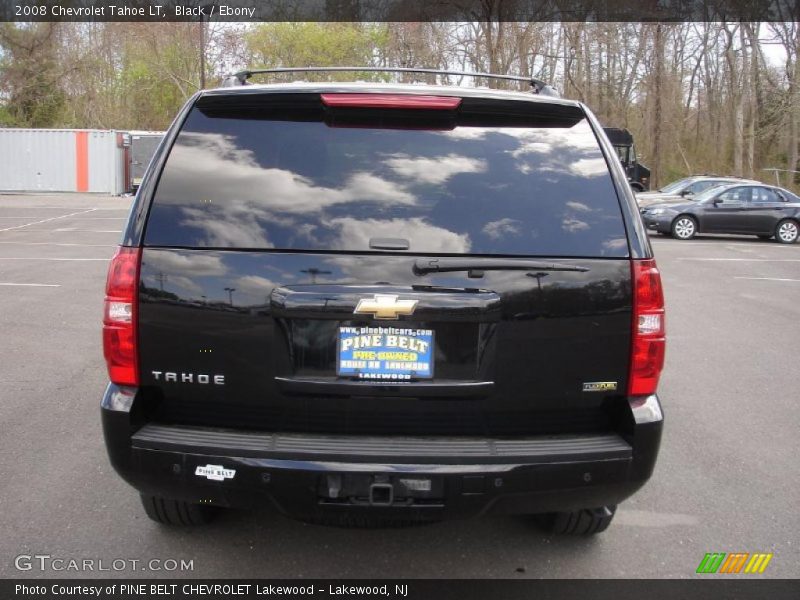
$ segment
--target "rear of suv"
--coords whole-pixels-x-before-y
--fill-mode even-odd
[[[267,503],[296,518],[317,522],[360,525],[428,521],[493,513],[534,514],[554,532],[593,533],[606,529],[618,504],[644,485],[654,468],[664,421],[656,391],[664,357],[664,311],[660,277],[623,170],[595,117],[581,103],[519,92],[417,85],[298,83],[228,87],[197,93],[180,112],[151,163],[131,211],[123,241],[109,268],[103,342],[110,380],[102,401],[102,422],[111,464],[140,493],[148,516],[165,524],[192,524],[207,521],[215,507],[254,507]]]

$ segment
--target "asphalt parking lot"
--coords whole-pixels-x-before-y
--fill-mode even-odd
[[[800,244],[786,246],[745,237],[703,238],[684,243],[658,236],[653,239],[666,290],[668,339],[667,365],[660,390],[666,417],[666,430],[654,479],[622,507],[609,531],[592,539],[547,537],[524,518],[490,518],[396,530],[346,530],[301,524],[266,509],[255,512],[229,512],[207,528],[188,530],[162,528],[146,519],[135,493],[109,468],[99,423],[99,401],[107,379],[99,338],[105,270],[124,224],[130,199],[85,195],[0,195],[0,532],[0,577],[84,576],[301,577],[691,577],[706,552],[771,552],[775,554],[763,577],[800,577],[800,412],[797,408],[800,323]],[[193,571],[49,572],[16,570],[15,557],[22,554],[44,554],[64,559],[193,560]]]

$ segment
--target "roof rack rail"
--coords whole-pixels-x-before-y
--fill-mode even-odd
[[[223,81],[223,87],[246,85],[248,80],[254,75],[265,74],[315,72],[375,72],[414,73],[476,77],[525,82],[531,86],[533,92],[540,95],[558,97],[558,93],[554,88],[543,81],[532,77],[475,72],[430,69],[425,68],[385,67],[335,67],[292,67],[261,69],[253,69],[243,70],[228,76]]]

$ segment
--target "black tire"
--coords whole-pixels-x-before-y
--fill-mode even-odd
[[[216,506],[202,505],[179,500],[141,494],[140,496],[145,512],[150,519],[161,524],[175,526],[194,526],[207,524],[213,519],[217,512]]]
[[[800,233],[800,224],[796,221],[792,219],[784,219],[777,224],[774,235],[775,239],[778,243],[791,244],[796,242]]]
[[[576,511],[551,513],[539,516],[539,524],[549,533],[559,535],[592,535],[605,531],[612,522],[617,506],[615,505],[589,509],[583,509]]]
[[[680,215],[674,219],[671,225],[671,234],[673,238],[681,240],[688,240],[694,238],[697,232],[697,221],[692,217],[688,215]]]

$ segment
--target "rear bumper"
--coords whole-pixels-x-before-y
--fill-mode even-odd
[[[526,514],[618,504],[639,489],[652,473],[658,451],[663,422],[660,404],[655,396],[630,399],[630,426],[622,433],[568,435],[494,439],[470,437],[388,437],[285,434],[137,423],[136,390],[108,385],[101,407],[105,439],[112,465],[123,478],[140,492],[223,506],[254,507],[270,502],[284,513],[303,518],[322,517],[329,513],[361,511],[372,515],[416,519],[460,518],[484,514]],[[209,470],[200,467],[221,467],[226,473],[217,480],[208,476]]]

